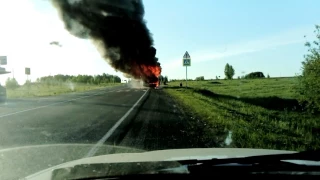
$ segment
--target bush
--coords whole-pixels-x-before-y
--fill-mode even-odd
[[[31,80],[26,80],[26,81],[23,86],[25,86],[30,87],[32,83]]]
[[[32,84],[31,80],[26,80],[26,83],[25,81],[24,85],[28,85]]]
[[[265,78],[264,74],[261,72],[254,72],[247,74],[245,77],[245,79],[252,79],[261,78]]]
[[[308,52],[304,57],[305,60],[302,63],[302,74],[299,78],[299,85],[297,89],[299,94],[300,94],[299,100],[301,104],[306,105],[307,109],[312,111],[320,111],[320,77],[319,79],[320,71],[320,26],[316,24],[316,30],[314,31],[316,35],[316,40],[311,43],[309,42],[308,42],[304,45],[308,48]]]
[[[199,76],[201,77],[196,77],[196,79],[194,80],[199,81],[204,81],[204,79],[205,81],[204,76]]]
[[[9,89],[15,89],[19,87],[19,85],[15,78],[8,78],[6,81],[6,88]]]

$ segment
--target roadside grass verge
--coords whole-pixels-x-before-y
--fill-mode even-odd
[[[214,92],[218,94],[229,95],[237,97],[262,97],[277,96],[283,98],[291,98],[295,99],[296,95],[294,89],[298,82],[298,78],[292,77],[290,78],[276,78],[254,79],[244,79],[222,80],[218,80],[196,81],[188,81],[188,87],[199,88],[204,88]],[[179,86],[180,81],[176,81],[174,82],[170,82],[170,86]],[[182,81],[184,87],[185,85],[185,81]]]
[[[237,80],[219,80],[220,83],[212,83],[212,81],[201,81],[187,82],[190,88],[178,87],[179,82],[174,82],[165,87],[165,91],[179,103],[185,112],[206,122],[206,132],[213,132],[211,133],[205,133],[205,139],[210,139],[220,138],[213,133],[215,129],[222,129],[229,133],[231,141],[228,147],[251,148],[277,149],[301,151],[320,148],[320,116],[306,113],[298,103],[292,90],[295,85],[295,78],[284,78],[279,80],[273,79]],[[243,85],[237,85],[241,80]]]
[[[118,83],[114,83],[116,84],[111,83],[98,85],[85,84],[75,83],[63,83],[54,85],[50,85],[38,83],[36,84],[24,85],[19,87],[15,89],[7,89],[7,97],[10,98],[17,98],[32,97],[53,96],[57,95],[70,93],[75,92],[82,92],[101,88],[109,86],[118,86],[122,84]]]

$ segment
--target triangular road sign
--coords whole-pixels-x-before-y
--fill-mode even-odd
[[[188,52],[186,51],[183,57],[183,59],[190,59],[191,58]]]

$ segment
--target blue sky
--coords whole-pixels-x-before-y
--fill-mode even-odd
[[[158,55],[164,67],[163,74],[167,74],[171,78],[181,78],[185,77],[184,69],[181,64],[181,59],[183,54],[187,49],[190,54],[192,59],[192,65],[188,70],[188,75],[192,78],[203,75],[207,78],[213,78],[217,75],[223,76],[224,67],[226,63],[231,63],[236,71],[236,76],[255,71],[261,71],[272,76],[292,76],[300,72],[301,62],[306,49],[303,45],[305,41],[303,35],[311,35],[314,29],[314,25],[320,22],[318,11],[318,7],[320,7],[320,1],[284,0],[280,1],[274,0],[263,1],[249,0],[234,1],[216,0],[203,0],[199,1],[193,0],[178,0],[172,1],[168,0],[164,0],[160,3],[155,1],[145,1],[146,13],[146,19],[149,27],[154,34],[155,44],[158,50]],[[175,63],[172,61],[180,61]]]
[[[166,75],[171,79],[185,78],[185,69],[182,65],[182,57],[185,51],[188,51],[192,59],[192,66],[188,68],[188,77],[193,79],[198,76],[204,76],[208,79],[218,76],[224,77],[223,72],[226,63],[232,64],[236,72],[236,77],[254,71],[261,71],[272,76],[292,76],[300,72],[301,62],[306,51],[304,35],[308,35],[306,39],[313,40],[312,36],[315,24],[320,24],[320,17],[318,13],[320,1],[316,0],[270,0],[266,1],[248,0],[235,0],[231,1],[221,0],[144,0],[145,10],[145,17],[148,27],[153,35],[158,57],[163,69],[162,75]],[[19,6],[13,0],[0,0],[0,55],[8,55],[8,64],[5,69],[12,71],[19,82],[24,82],[26,78],[24,74],[24,67],[30,67],[32,75],[28,77],[33,80],[41,76],[59,74],[98,74],[103,73],[116,74],[122,77],[122,73],[114,71],[100,56],[98,52],[89,40],[77,39],[64,30],[63,24],[58,17],[56,11],[47,0],[29,0],[19,1]],[[50,46],[50,41],[58,41],[64,44],[62,48]],[[13,74],[0,77],[1,84]]]

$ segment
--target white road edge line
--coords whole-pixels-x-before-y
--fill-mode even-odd
[[[55,103],[46,105],[33,108],[20,111],[16,112],[3,115],[0,115],[0,119],[1,118],[9,116],[18,114],[30,111],[39,109],[49,107],[55,105],[61,104],[74,101],[81,99],[82,99],[94,96],[102,94],[111,93],[109,92],[114,92],[117,90],[111,90],[113,91],[109,91],[101,93],[102,92],[91,95],[82,97],[69,100]]]
[[[103,145],[103,144],[114,132],[119,126],[128,116],[138,104],[146,94],[149,90],[149,88],[137,101],[126,113],[125,115],[120,118],[114,126],[100,139],[88,153],[84,158],[91,157],[97,152],[99,146]]]

